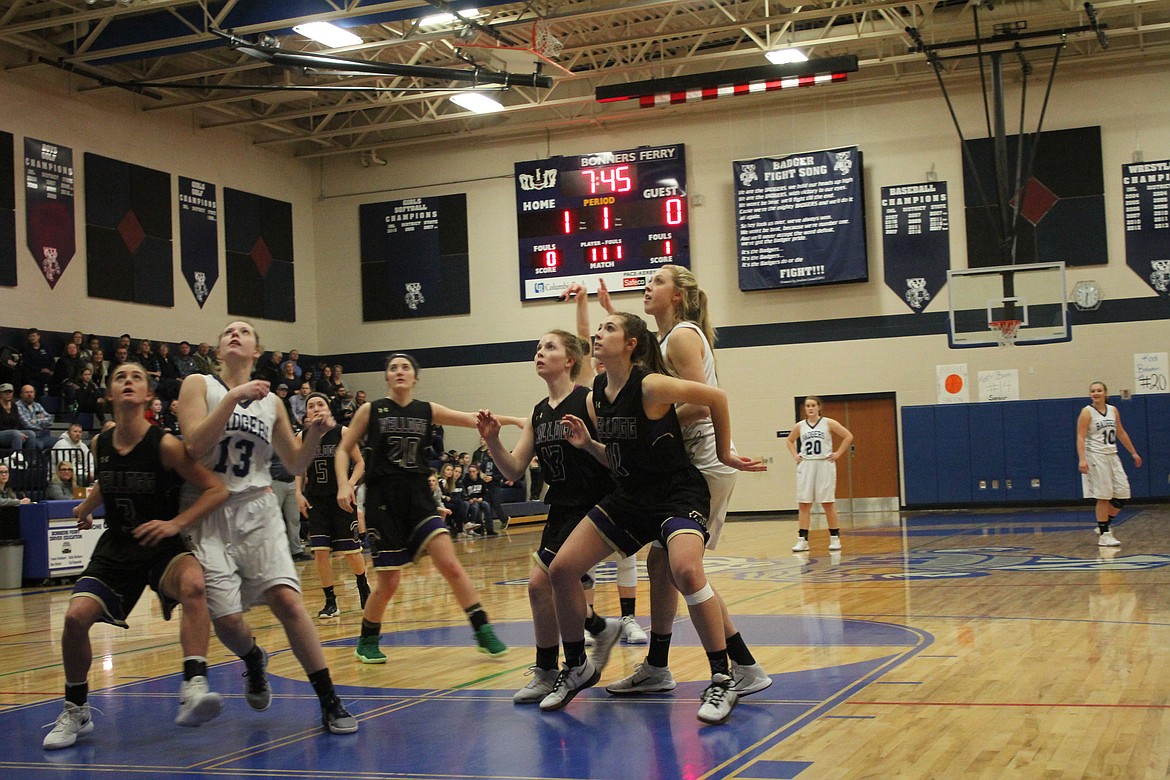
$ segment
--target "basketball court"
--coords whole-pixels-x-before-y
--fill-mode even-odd
[[[510,654],[493,661],[476,652],[468,627],[443,580],[428,563],[408,574],[384,621],[385,666],[365,666],[352,657],[361,616],[351,578],[338,588],[342,617],[318,624],[334,679],[362,728],[355,736],[330,735],[320,728],[316,700],[270,612],[259,608],[248,616],[272,656],[273,707],[264,713],[251,712],[242,697],[242,667],[213,638],[211,682],[228,700],[221,717],[195,730],[174,726],[179,679],[177,625],[164,623],[154,602],[140,602],[126,631],[99,625],[92,634],[96,654],[90,682],[96,729],[68,750],[42,751],[40,743],[61,707],[60,631],[69,588],[11,591],[0,596],[0,727],[6,735],[0,773],[9,778],[168,776],[174,777],[697,778],[1164,776],[1170,768],[1170,682],[1162,672],[1170,650],[1170,614],[1162,594],[1170,577],[1170,555],[1155,551],[1170,522],[1165,506],[1130,506],[1115,524],[1121,549],[1098,548],[1090,507],[843,515],[844,552],[829,554],[823,520],[815,516],[811,554],[793,554],[794,518],[741,519],[730,523],[707,569],[774,685],[741,701],[725,726],[703,726],[694,718],[708,669],[684,609],[675,630],[671,666],[679,685],[672,693],[625,699],[608,696],[603,685],[631,672],[646,648],[618,645],[600,683],[557,713],[511,704],[511,694],[526,683],[534,652],[525,585],[536,529],[511,529],[496,540],[459,542],[459,551]],[[618,602],[609,564],[597,597],[602,614],[615,614]],[[311,564],[300,564],[311,614],[321,599]],[[638,613],[647,625],[648,589],[642,570]]]

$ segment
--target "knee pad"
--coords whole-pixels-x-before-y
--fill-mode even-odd
[[[1126,502],[1125,500],[1113,498],[1109,502],[1114,508],[1121,509],[1123,508]]]
[[[684,595],[684,600],[688,606],[694,606],[702,603],[714,597],[715,593],[709,582],[699,591],[692,594]]]
[[[636,587],[637,583],[637,559],[633,556],[620,558],[617,563],[617,585],[620,587]]]

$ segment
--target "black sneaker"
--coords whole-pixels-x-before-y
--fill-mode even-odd
[[[325,620],[338,617],[340,613],[338,606],[335,600],[327,600],[325,605],[318,614],[318,619]]]
[[[243,673],[245,680],[245,698],[250,707],[257,711],[263,711],[268,709],[271,703],[272,696],[271,689],[266,678],[267,653],[260,648],[262,656],[259,670],[248,670]]]
[[[322,705],[322,723],[327,730],[335,734],[348,734],[355,733],[358,729],[358,724],[356,720],[345,708],[340,700],[336,696],[329,705]]]

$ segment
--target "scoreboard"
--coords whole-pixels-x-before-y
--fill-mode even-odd
[[[658,266],[670,263],[689,266],[689,224],[684,146],[680,144],[559,157],[515,163],[521,300],[525,301],[560,296],[572,282],[583,282],[590,291],[596,290],[602,278],[611,291],[642,287]]]

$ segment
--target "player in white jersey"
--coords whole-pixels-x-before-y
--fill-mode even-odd
[[[1077,425],[1077,450],[1084,498],[1094,498],[1099,547],[1121,546],[1111,530],[1111,521],[1120,511],[1126,499],[1130,498],[1130,486],[1117,453],[1117,444],[1119,440],[1132,456],[1135,466],[1140,468],[1142,461],[1123,426],[1117,409],[1106,403],[1108,392],[1104,382],[1093,382],[1089,389],[1090,404],[1084,407],[1079,415]]]
[[[710,321],[707,298],[690,269],[670,263],[659,268],[646,284],[643,311],[655,319],[660,351],[669,370],[681,378],[719,388],[713,352],[715,333]],[[606,686],[609,692],[620,695],[668,690],[675,686],[667,663],[674,619],[677,613],[678,594],[664,547],[656,543],[651,544],[647,558],[651,598],[651,634],[647,660],[629,677]],[[721,462],[717,454],[712,420],[708,408],[684,403],[677,408],[688,458],[703,476],[711,496],[706,549],[715,549],[724,523],[738,471]],[[768,688],[773,683],[761,664],[757,662],[735,625],[723,599],[717,594],[731,665],[733,688],[740,697]],[[604,308],[612,309],[603,285],[598,296]]]
[[[823,404],[818,396],[808,396],[802,404],[806,418],[795,425],[787,438],[787,446],[797,466],[798,541],[792,548],[794,552],[805,552],[809,550],[808,538],[811,521],[811,508],[814,503],[822,504],[830,534],[829,551],[840,551],[839,519],[835,508],[836,462],[849,448],[853,439],[852,433],[835,420],[821,416]],[[834,435],[838,441],[837,447],[832,446]]]
[[[282,625],[292,648],[320,699],[323,725],[332,733],[354,733],[358,725],[336,696],[316,630],[303,605],[297,572],[289,554],[282,513],[272,492],[269,464],[274,451],[291,473],[302,473],[316,452],[322,433],[333,421],[326,415],[307,420],[303,442],[295,437],[286,408],[265,380],[249,380],[255,361],[261,353],[258,334],[248,322],[236,321],[226,326],[219,338],[218,356],[222,364],[219,375],[193,374],[184,380],[176,407],[187,451],[219,477],[231,494],[227,502],[186,533],[185,540],[205,570],[208,607],[218,638],[247,664],[245,699],[254,710],[266,710],[271,703],[271,690],[266,679],[267,654],[256,643],[243,614],[251,605],[265,601]]]

